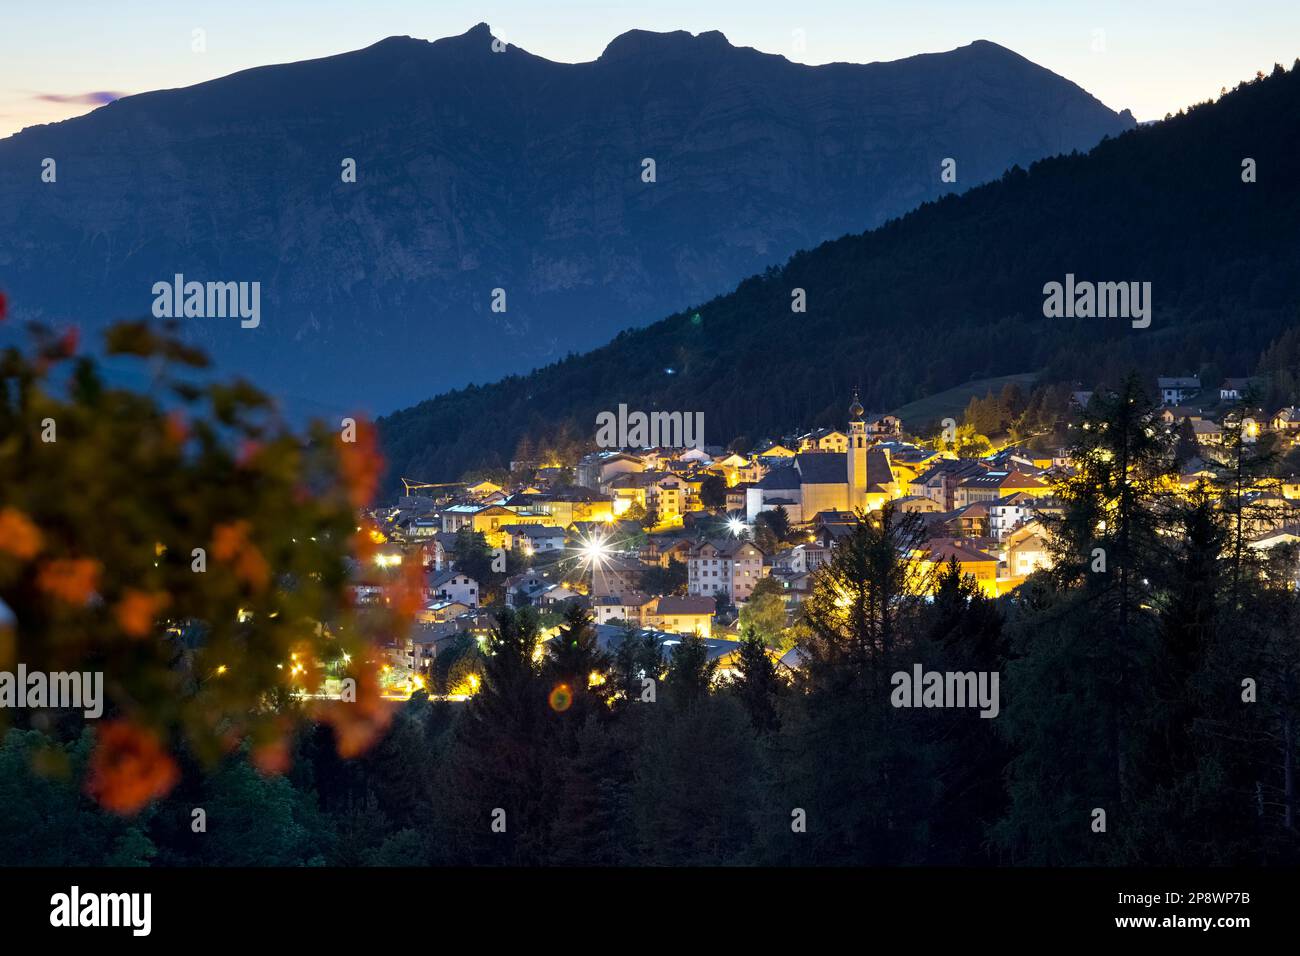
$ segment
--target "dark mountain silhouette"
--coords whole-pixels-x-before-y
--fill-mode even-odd
[[[234,363],[287,398],[307,396],[340,409],[392,407],[452,386],[536,367],[733,287],[738,280],[829,238],[876,225],[939,195],[992,179],[1014,164],[1090,146],[1133,125],[1073,84],[988,41],[889,63],[806,66],[728,43],[721,33],[624,33],[590,64],[556,64],[513,47],[494,53],[490,29],[482,23],[461,36],[430,42],[397,36],[344,56],[250,70],[188,88],[125,97],[84,117],[27,130],[0,142],[0,272],[18,316],[96,324],[150,310],[153,283],[172,279],[261,282],[261,326],[244,331],[232,320],[190,318],[185,326],[223,364]],[[42,159],[57,160],[57,183],[40,181]],[[940,163],[956,159],[957,183],[941,182]],[[345,158],[356,159],[357,183],[340,181]],[[641,181],[645,158],[656,160],[656,183]],[[492,312],[493,289],[505,289],[506,312]]]
[[[393,473],[436,480],[458,476],[469,467],[506,465],[524,434],[537,446],[566,433],[590,444],[597,412],[618,408],[704,411],[706,442],[724,444],[741,435],[756,440],[798,426],[842,424],[849,390],[858,385],[868,408],[886,409],[971,380],[1038,369],[1051,381],[1092,384],[1136,363],[1152,376],[1194,373],[1205,362],[1233,375],[1256,369],[1262,349],[1300,319],[1300,160],[1294,118],[1300,114],[1300,65],[1242,86],[1220,100],[1103,142],[1087,154],[1049,158],[960,196],[946,196],[876,230],[831,241],[743,282],[734,292],[617,338],[606,347],[491,386],[458,390],[389,416],[379,423]],[[1044,285],[1069,275],[1093,282],[1151,282],[1154,309],[1149,329],[1122,318],[1045,319]],[[806,290],[807,314],[790,311],[794,289]],[[1258,181],[1243,182],[1243,161],[1254,160]],[[1292,348],[1272,349],[1266,371]]]

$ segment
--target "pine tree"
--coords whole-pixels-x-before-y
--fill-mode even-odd
[[[811,632],[803,647],[816,664],[844,661],[857,673],[872,673],[879,679],[889,667],[900,635],[900,621],[915,611],[929,587],[917,556],[923,544],[924,527],[919,514],[900,512],[890,503],[879,511],[858,517],[850,533],[833,551],[830,561],[815,573],[812,593],[803,606],[805,622]]]
[[[545,832],[557,778],[553,755],[548,745],[552,712],[547,703],[547,688],[534,657],[539,636],[536,615],[531,609],[504,609],[497,614],[497,624],[488,639],[481,684],[458,725],[444,766],[439,769],[453,856],[468,862],[531,864],[544,862],[547,852]],[[504,811],[504,832],[491,830],[494,813]]]
[[[773,658],[766,644],[752,628],[748,628],[742,638],[737,654],[737,660],[729,687],[745,706],[753,729],[759,733],[770,733],[778,730],[780,722],[776,704],[777,697],[787,686],[778,673],[778,664]]]
[[[614,662],[611,657],[600,649],[590,613],[586,608],[574,602],[566,610],[559,631],[550,643],[543,673],[553,691],[560,686],[568,687],[573,703],[568,709],[575,719],[581,721],[598,705],[603,706],[615,688],[611,681]]]
[[[1099,807],[1115,820],[1133,801],[1132,768],[1142,740],[1131,728],[1145,717],[1148,700],[1144,681],[1154,653],[1156,621],[1152,607],[1154,579],[1164,560],[1160,535],[1168,516],[1169,439],[1135,373],[1113,391],[1097,391],[1085,412],[1071,451],[1076,470],[1059,484],[1064,514],[1048,522],[1055,565],[1043,586],[1016,596],[1010,603],[1009,633],[1012,647],[1007,684],[1016,687],[1002,721],[1014,754],[1009,774],[1010,809],[994,831],[997,844],[1014,859],[1041,864],[1102,860],[1110,849],[1090,832],[1088,814]]]
[[[1224,442],[1214,460],[1227,472],[1229,483],[1224,492],[1222,502],[1223,509],[1230,518],[1230,553],[1233,602],[1239,606],[1242,599],[1243,575],[1250,574],[1259,561],[1247,546],[1248,540],[1260,530],[1281,525],[1289,516],[1287,506],[1260,500],[1258,489],[1265,477],[1271,475],[1279,459],[1276,434],[1261,430],[1258,424],[1238,415],[1224,422]]]
[[[682,635],[681,641],[674,649],[668,661],[665,683],[670,690],[674,700],[688,706],[709,694],[718,665],[718,660],[709,658],[709,646],[698,634]]]
[[[642,632],[630,624],[625,627],[620,643],[615,651],[613,669],[617,686],[623,689],[626,702],[639,700],[646,679],[657,681],[662,678],[665,666],[661,642],[650,632]]]

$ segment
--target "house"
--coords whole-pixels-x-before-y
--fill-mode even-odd
[[[448,536],[440,531],[431,537],[424,537],[420,538],[421,562],[425,568],[438,572],[445,570],[449,567],[451,560],[451,548],[454,544],[454,536]]]
[[[739,512],[744,513],[746,509],[748,490],[754,486],[754,482],[743,482],[727,489],[726,494],[725,510],[729,513]]]
[[[646,544],[641,550],[639,556],[643,562],[666,568],[675,560],[684,563],[688,561],[693,545],[688,538],[667,538],[659,536],[649,538]]]
[[[988,504],[988,534],[996,540],[1003,540],[1009,532],[1032,518],[1035,513],[1035,498],[1022,492],[1016,492]]]
[[[650,489],[663,477],[662,473],[654,471],[630,472],[616,475],[606,484],[606,489],[613,497],[616,513],[623,514],[634,505],[649,510]]]
[[[1042,479],[1018,470],[992,470],[981,474],[977,474],[963,480],[958,484],[954,497],[956,507],[960,508],[975,502],[991,502],[1015,493],[1023,493],[1033,496],[1049,494],[1050,485]]]
[[[894,415],[885,415],[868,423],[867,428],[868,435],[879,438],[900,436],[902,432],[902,421]]]
[[[998,560],[996,556],[987,553],[959,539],[933,538],[917,552],[917,557],[923,570],[935,574],[954,558],[958,561],[962,574],[972,576],[980,590],[990,597],[996,596],[998,592],[997,580]]]
[[[804,517],[801,504],[798,498],[776,497],[770,497],[765,499],[762,511],[775,511],[780,509],[785,511],[788,522],[792,525],[802,524]]]
[[[614,503],[612,496],[581,487],[556,488],[542,495],[515,495],[506,504],[516,508],[520,515],[540,516],[542,524],[565,528],[579,521],[609,521],[615,518]]]
[[[584,597],[577,592],[558,584],[554,584],[547,587],[536,599],[536,603],[545,608],[555,608],[560,605],[566,604],[571,601],[582,601]]]
[[[466,489],[466,493],[475,498],[483,499],[488,497],[503,490],[502,486],[491,481],[484,479],[467,485]]]
[[[441,514],[442,532],[453,535],[463,528],[468,527],[472,529],[474,515],[481,510],[483,506],[478,504],[457,504],[444,509]]]
[[[842,510],[832,510],[817,514],[812,521],[815,540],[825,548],[833,549],[838,542],[852,533],[858,522],[857,514]]]
[[[440,599],[427,604],[415,614],[415,623],[424,624],[440,624],[451,620],[471,610],[471,606],[461,601]]]
[[[822,451],[844,453],[848,448],[848,436],[843,432],[835,429],[821,428],[800,437],[798,445],[800,452],[811,452]]]
[[[1236,378],[1226,378],[1220,386],[1219,395],[1221,401],[1239,401],[1244,397],[1251,383],[1251,378],[1238,377]]]
[[[621,594],[608,594],[593,599],[591,609],[594,622],[599,625],[617,622],[624,622],[639,626],[645,626],[645,617],[655,600],[648,595],[638,591],[628,591]]]
[[[693,548],[688,559],[688,594],[695,596],[715,597],[719,594],[724,594],[730,603],[738,603],[747,600],[757,582],[763,575],[763,552],[751,542],[737,539],[727,539],[716,541],[706,541]]]
[[[793,458],[796,452],[778,442],[769,442],[761,445],[755,453],[755,458]]]
[[[584,456],[579,462],[575,471],[575,483],[581,487],[594,490],[602,488],[616,475],[631,472],[640,472],[645,470],[645,461],[637,456],[618,451],[605,451]]]
[[[405,537],[412,540],[431,537],[437,534],[441,529],[441,522],[438,516],[432,513],[406,515],[397,522],[397,528]]]
[[[800,544],[784,550],[774,556],[771,573],[775,575],[779,572],[786,576],[811,573],[829,561],[832,549],[817,543],[808,544]]]
[[[1039,467],[1034,456],[1022,449],[1016,448],[1005,448],[981,460],[993,468],[1009,471],[1022,470],[1032,473]]]
[[[1300,407],[1289,406],[1278,410],[1271,418],[1270,426],[1274,431],[1293,434],[1300,432]]]
[[[1197,421],[1202,420],[1202,416],[1199,410],[1188,406],[1170,406],[1161,410],[1160,417],[1165,424],[1170,425],[1177,424],[1184,420]]]
[[[1247,542],[1247,547],[1258,550],[1268,550],[1280,545],[1293,546],[1300,545],[1300,535],[1294,530],[1283,529],[1285,530],[1269,531],[1253,538]]]
[[[593,599],[610,595],[623,596],[639,590],[642,576],[647,567],[635,558],[619,554],[600,557],[591,561],[591,581],[590,592]]]
[[[466,527],[475,532],[483,533],[489,545],[495,547],[505,546],[507,536],[502,532],[503,526],[515,524],[550,524],[548,517],[542,513],[506,504],[458,504],[442,510],[442,532],[452,535]],[[515,495],[512,501],[519,497]]]
[[[657,629],[673,633],[695,634],[707,638],[711,636],[712,621],[716,610],[716,603],[713,598],[702,596],[676,596],[670,595],[654,599],[644,619],[646,624]]]
[[[686,475],[679,476],[682,482],[682,488],[684,492],[683,513],[700,512],[705,510],[701,497],[701,491],[707,472],[697,471]]]
[[[627,628],[611,625],[597,625],[595,629],[597,644],[601,650],[609,654],[614,654],[628,635]],[[732,639],[710,637],[704,637],[706,660],[724,663],[739,650],[739,642]],[[653,628],[647,627],[638,630],[634,636],[643,639],[648,638],[654,640],[663,650],[665,656],[669,657],[682,645],[681,634],[666,632]],[[721,679],[722,675],[715,671],[715,681]]]
[[[989,531],[989,510],[988,503],[983,501],[977,501],[956,510],[946,521],[948,533],[955,537],[962,538],[984,537]]]
[[[453,569],[436,574],[428,581],[428,587],[433,598],[437,600],[461,602],[471,609],[478,607],[480,594],[478,582],[466,574]]]
[[[518,548],[526,555],[530,556],[536,554],[563,550],[567,534],[561,528],[538,525],[503,525],[500,530],[506,537],[504,547],[512,550]]]
[[[662,476],[647,489],[649,509],[653,510],[659,526],[679,525],[686,510],[688,493],[686,480],[675,474],[669,473]]]
[[[505,601],[507,606],[516,607],[533,603],[553,583],[545,573],[534,570],[527,570],[512,576],[504,582]]]
[[[1006,564],[1007,576],[1013,578],[1022,578],[1041,568],[1050,568],[1052,563],[1043,526],[1037,521],[1030,521],[1009,533],[1006,538]]]
[[[1222,444],[1223,440],[1222,426],[1211,421],[1203,420],[1192,421],[1193,430],[1198,444]]]
[[[914,495],[908,495],[894,500],[893,504],[900,512],[907,513],[916,512],[926,514],[939,513],[944,511],[940,502],[927,497]]]
[[[1249,535],[1259,535],[1295,527],[1300,523],[1300,504],[1274,491],[1255,491],[1244,496],[1243,512],[1244,516],[1244,527]]]
[[[488,544],[493,547],[505,547],[508,536],[502,529],[507,526],[517,526],[523,524],[535,524],[540,526],[547,520],[544,515],[532,513],[523,510],[510,508],[499,504],[485,506],[472,516],[471,523],[474,531],[483,533]]]
[[[762,468],[757,462],[736,453],[731,453],[713,462],[711,469],[723,476],[729,488],[745,483],[753,483],[761,478]]]
[[[1193,376],[1185,376],[1183,377],[1157,377],[1157,387],[1160,392],[1162,403],[1170,406],[1183,404],[1184,400],[1200,392],[1201,384],[1199,377]]]
[[[946,458],[938,461],[908,486],[908,493],[913,496],[926,497],[938,503],[942,511],[953,511],[956,507],[956,490],[960,483],[968,478],[984,473],[988,470],[987,466],[978,461]]]

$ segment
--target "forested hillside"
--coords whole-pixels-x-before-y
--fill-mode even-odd
[[[1207,362],[1231,375],[1255,372],[1265,349],[1297,320],[1300,280],[1300,170],[1295,121],[1300,112],[1300,71],[1277,68],[1215,101],[1103,142],[1087,154],[1056,157],[1010,171],[997,182],[931,203],[876,230],[831,241],[743,282],[734,292],[619,337],[601,349],[487,386],[457,390],[380,420],[391,480],[400,474],[443,481],[476,466],[506,464],[525,435],[534,448],[564,434],[587,439],[597,412],[624,402],[632,408],[704,411],[708,443],[759,437],[795,426],[838,423],[848,388],[859,384],[868,409],[887,409],[973,379],[1043,369],[1051,380],[1114,381],[1133,364],[1152,375],[1192,373]],[[1152,282],[1153,318],[1149,328],[1135,330],[1127,319],[1048,319],[1043,316],[1043,285],[1069,273],[1083,280]],[[791,311],[796,288],[806,290],[807,313]],[[1254,160],[1257,181],[1243,181],[1245,159]]]

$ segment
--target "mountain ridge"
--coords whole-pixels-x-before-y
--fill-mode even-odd
[[[1086,146],[1132,125],[1075,85],[990,42],[886,63],[808,66],[727,42],[723,34],[624,34],[588,63],[558,64],[511,46],[493,53],[490,28],[483,23],[458,36],[431,41],[393,38],[333,57],[257,67],[185,88],[136,94],[69,121],[25,130],[0,144],[0,268],[17,318],[82,321],[90,331],[118,316],[147,314],[152,284],[180,272],[201,280],[260,282],[264,317],[255,334],[203,319],[185,326],[196,343],[279,394],[298,394],[347,412],[399,407],[435,391],[535,367],[728,289],[744,277],[832,237],[874,225],[946,192],[988,180],[1015,163]],[[950,155],[960,162],[956,184],[940,181],[940,161]],[[56,184],[38,178],[45,156],[59,161]],[[342,183],[339,164],[356,160],[357,182]],[[493,312],[494,289],[506,290],[506,312]],[[655,182],[642,181],[646,158],[657,163]]]

